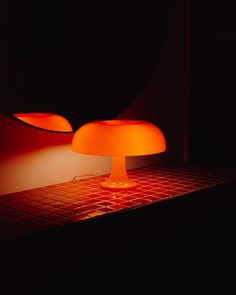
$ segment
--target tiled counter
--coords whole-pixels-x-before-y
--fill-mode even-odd
[[[63,226],[68,223],[72,223],[106,214],[110,214],[122,210],[134,210],[139,207],[166,200],[170,198],[181,197],[193,191],[204,189],[231,181],[234,177],[234,173],[227,169],[225,169],[180,163],[168,163],[156,166],[152,166],[130,170],[128,172],[130,179],[134,179],[139,185],[135,189],[124,192],[113,192],[105,190],[100,187],[100,182],[109,176],[108,175],[93,177],[29,190],[0,196],[0,240],[5,241],[23,236],[39,231],[46,230],[50,228]]]

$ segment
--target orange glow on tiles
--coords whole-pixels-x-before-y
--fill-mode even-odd
[[[112,171],[109,179],[101,184],[104,188],[115,190],[120,190],[134,188],[137,184],[134,182],[129,180],[127,174],[125,164],[125,156],[149,155],[164,152],[166,149],[166,143],[165,138],[161,130],[156,126],[146,121],[128,120],[108,120],[104,121],[96,121],[85,124],[77,130],[73,138],[72,147],[74,151],[80,153],[107,156],[112,156]]]
[[[14,114],[15,117],[31,125],[41,128],[53,131],[70,132],[74,131],[73,130],[71,124],[69,123],[67,119],[60,115],[47,113],[17,113],[19,114]]]

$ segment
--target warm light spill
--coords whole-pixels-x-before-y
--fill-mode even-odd
[[[47,113],[17,113],[19,114],[14,114],[15,117],[31,125],[41,128],[53,131],[70,132],[74,131],[73,130],[71,124],[69,123],[67,119],[60,115]]]

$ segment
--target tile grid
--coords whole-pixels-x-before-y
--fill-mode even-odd
[[[12,239],[32,233],[54,227],[62,226],[68,223],[78,222],[90,218],[122,210],[133,209],[156,202],[183,195],[198,190],[218,185],[231,180],[233,176],[232,171],[224,169],[191,165],[187,165],[183,163],[167,163],[156,166],[152,166],[134,169],[128,171],[129,179],[134,179],[139,185],[133,190],[122,192],[113,192],[105,190],[100,187],[100,182],[104,180],[109,175],[97,176],[60,184],[48,186],[0,196],[0,241]]]

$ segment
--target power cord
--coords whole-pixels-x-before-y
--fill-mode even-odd
[[[82,175],[76,175],[72,180],[72,182],[78,180],[80,180],[92,177],[96,177],[98,175],[92,174],[86,174]]]

